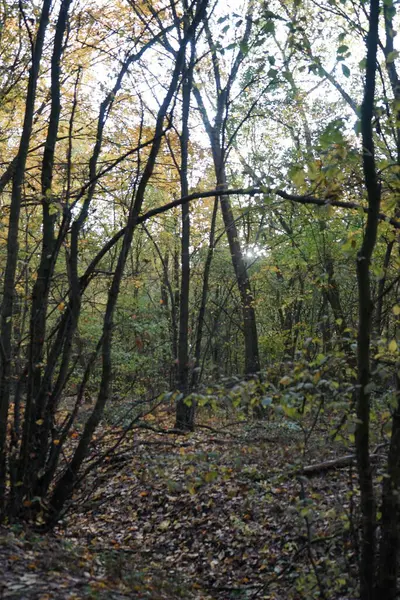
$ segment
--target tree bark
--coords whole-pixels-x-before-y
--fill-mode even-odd
[[[189,405],[186,400],[189,389],[189,359],[188,346],[189,312],[190,270],[190,211],[189,204],[182,205],[181,261],[181,283],[179,305],[179,328],[178,351],[178,388],[180,393],[176,408],[176,428],[185,431],[192,431],[194,427],[195,407],[193,399]],[[192,42],[189,63],[185,69],[182,90],[182,132],[180,138],[181,160],[180,172],[181,192],[183,196],[189,194],[188,176],[189,117],[193,77],[194,55],[194,46]]]
[[[196,337],[194,359],[194,368],[192,374],[191,388],[196,389],[199,381],[201,372],[200,365],[202,342],[205,318],[209,284],[209,278],[214,250],[215,240],[215,232],[219,200],[216,196],[214,203],[210,230],[208,250],[203,275],[203,282],[200,305],[197,322]]]
[[[398,597],[397,590],[399,544],[399,531],[400,503],[399,499],[400,481],[400,377],[396,374],[396,384],[397,404],[392,419],[392,429],[388,460],[387,477],[384,478],[382,487],[381,528],[381,533],[379,551],[378,580],[375,596],[376,600],[394,600]]]
[[[12,342],[12,324],[14,301],[14,287],[19,248],[18,241],[18,233],[21,205],[26,164],[32,130],[35,101],[46,29],[48,25],[51,4],[51,0],[44,0],[37,33],[32,52],[32,62],[29,77],[23,127],[13,177],[7,244],[7,258],[5,270],[0,329],[0,515],[4,513],[6,470],[6,450],[7,420],[9,408]]]
[[[48,399],[48,388],[39,396],[42,377],[43,350],[45,342],[48,300],[52,278],[57,257],[66,232],[66,227],[61,227],[59,239],[55,239],[54,230],[57,213],[51,205],[52,197],[51,193],[55,152],[61,108],[60,78],[61,72],[61,59],[63,51],[63,41],[67,23],[69,8],[72,0],[63,0],[56,25],[51,63],[51,109],[41,169],[42,219],[42,248],[36,281],[33,287],[30,323],[30,340],[28,354],[27,394],[21,451],[18,468],[18,480],[24,482],[23,486],[13,483],[10,506],[14,513],[19,510],[20,501],[37,475],[38,470],[43,462],[45,453],[40,451],[41,442],[47,448],[46,440],[51,429],[51,420],[45,410],[45,404]],[[39,420],[43,423],[39,426],[36,424]]]
[[[55,486],[50,502],[51,515],[49,520],[54,522],[59,516],[65,503],[69,500],[76,482],[80,468],[87,455],[92,436],[101,419],[110,391],[112,370],[111,353],[113,319],[124,269],[133,237],[133,233],[138,221],[148,183],[152,175],[161,144],[163,126],[169,106],[176,91],[184,63],[185,47],[194,34],[196,28],[206,9],[208,0],[204,0],[196,6],[196,13],[181,43],[176,58],[174,69],[166,96],[158,112],[155,130],[155,137],[130,211],[121,249],[109,292],[103,326],[103,332],[101,344],[102,370],[100,388],[97,400],[92,413],[85,425],[80,441],[66,470]]]
[[[365,88],[361,112],[361,128],[363,148],[363,166],[365,187],[368,199],[368,217],[363,241],[357,257],[358,309],[359,307],[357,357],[358,387],[356,395],[356,409],[357,421],[355,435],[357,466],[361,494],[360,503],[362,518],[362,532],[360,566],[360,600],[373,600],[374,595],[376,550],[376,510],[369,450],[370,432],[370,398],[369,385],[371,376],[370,357],[370,342],[373,308],[371,295],[370,272],[370,265],[377,237],[381,191],[377,176],[372,124],[375,94],[379,15],[379,0],[370,0],[369,28],[367,39],[367,50]]]
[[[225,116],[228,109],[228,105],[231,88],[235,80],[244,55],[242,48],[246,46],[250,36],[252,20],[250,14],[239,51],[234,62],[225,87],[222,87],[222,80],[218,58],[206,18],[204,22],[207,39],[211,54],[213,67],[217,108],[213,124],[210,120],[202,96],[198,87],[194,86],[193,90],[210,144],[212,152],[216,179],[216,187],[223,190],[227,188],[227,182],[225,161],[227,148],[226,143]],[[254,305],[254,300],[246,264],[244,258],[229,196],[220,196],[220,204],[231,255],[232,262],[241,299],[243,320],[243,328],[245,347],[245,375],[251,375],[257,373],[260,369],[258,338]]]

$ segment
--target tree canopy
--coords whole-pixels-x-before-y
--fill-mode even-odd
[[[295,422],[309,418],[313,432],[323,413],[330,422],[330,435],[354,448],[360,495],[359,589],[362,600],[397,597],[398,493],[400,482],[399,358],[400,100],[396,3],[391,0],[285,0],[236,2],[228,8],[221,2],[176,0],[71,0],[19,2],[4,0],[0,7],[0,303],[0,516],[7,523],[28,521],[44,528],[54,527],[69,508],[86,475],[118,448],[103,447],[94,459],[93,442],[109,413],[129,406],[123,437],[162,405],[174,405],[174,421],[169,433],[178,435],[196,429],[196,410],[218,412],[227,400],[241,418],[263,423],[273,413]],[[390,416],[382,491],[372,469],[371,449],[382,414]],[[319,581],[320,597],[330,598]]]

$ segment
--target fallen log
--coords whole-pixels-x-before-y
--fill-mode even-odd
[[[312,475],[338,468],[344,468],[350,466],[355,463],[356,458],[356,454],[351,454],[345,456],[314,464],[305,466],[297,472],[296,470],[296,475],[312,476]],[[372,463],[379,458],[379,455],[374,453],[369,456]]]

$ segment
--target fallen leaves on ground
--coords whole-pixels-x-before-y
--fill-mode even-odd
[[[301,440],[290,431],[271,431],[267,424],[238,423],[218,430],[206,427],[186,436],[160,433],[141,429],[132,431],[119,449],[119,454],[112,457],[92,472],[74,500],[74,507],[53,534],[45,536],[3,529],[0,561],[3,573],[2,598],[28,599],[121,598],[209,600],[252,599],[276,600],[319,597],[315,569],[320,580],[329,592],[329,598],[347,598],[353,584],[351,579],[353,564],[351,526],[355,519],[351,493],[354,477],[350,467],[299,482],[292,469],[300,464]],[[338,449],[322,439],[310,449],[307,461],[333,457]],[[101,443],[110,443],[116,432],[105,428]],[[314,568],[309,560],[312,551]]]

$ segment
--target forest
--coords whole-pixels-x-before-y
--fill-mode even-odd
[[[120,599],[180,600],[394,600],[400,595],[400,243],[400,90],[397,0],[104,0],[0,0],[0,597],[17,600]]]

